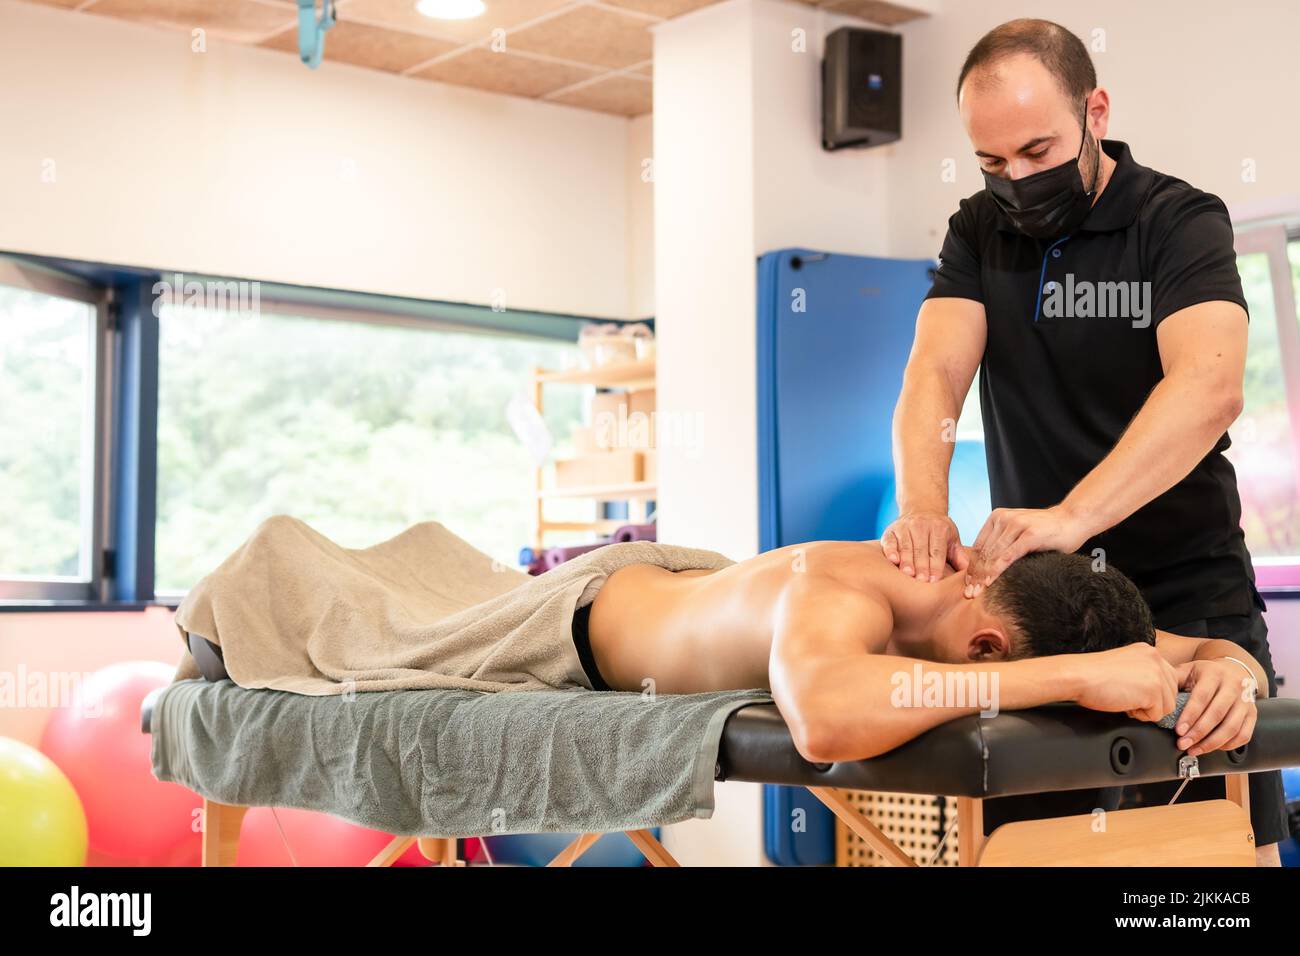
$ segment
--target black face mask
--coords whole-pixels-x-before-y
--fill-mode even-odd
[[[996,177],[982,170],[987,188],[994,201],[1019,232],[1038,239],[1053,239],[1073,232],[1085,219],[1094,199],[1100,164],[1100,149],[1099,144],[1092,189],[1085,189],[1078,165],[1087,136],[1085,131],[1077,157],[1055,167],[1015,180]],[[1083,125],[1086,132],[1086,111]]]

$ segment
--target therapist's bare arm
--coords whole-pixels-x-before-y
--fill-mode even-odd
[[[905,572],[924,580],[939,580],[947,562],[964,571],[967,557],[959,550],[957,529],[948,516],[948,476],[953,448],[953,430],[984,352],[988,329],[983,303],[963,298],[937,298],[924,301],[918,315],[915,336],[893,420],[893,451],[900,516],[882,534],[881,542],[887,556]]]
[[[1246,312],[1236,303],[1217,301],[1195,305],[1168,316],[1157,328],[1157,344],[1164,374],[1110,453],[1074,487],[1059,505],[1045,509],[995,509],[975,543],[980,555],[967,573],[976,593],[1022,555],[1037,550],[1074,551],[1093,536],[1114,526],[1182,480],[1212,448],[1240,412],[1248,330]]]
[[[1236,303],[1217,301],[1198,304],[1170,315],[1157,328],[1157,340],[1164,375],[1114,448],[1067,496],[1062,507],[1081,516],[1087,537],[1114,526],[1187,476],[1241,413],[1248,329],[1246,312]]]

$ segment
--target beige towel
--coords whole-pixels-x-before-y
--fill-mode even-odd
[[[669,570],[716,569],[735,563],[717,552],[640,541],[604,546],[534,578],[501,565],[435,521],[422,522],[369,549],[344,549],[297,518],[281,515],[266,519],[240,548],[194,586],[178,608],[175,619],[184,642],[191,632],[221,646],[227,673],[240,687],[275,689],[316,696],[358,691],[447,688],[495,691],[590,688],[571,638],[573,610],[591,602],[608,575],[629,564],[652,564]],[[186,650],[175,680],[199,677],[197,666]]]

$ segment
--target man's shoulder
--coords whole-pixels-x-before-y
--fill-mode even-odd
[[[960,200],[957,209],[949,218],[949,229],[957,233],[972,244],[981,237],[989,235],[998,227],[1000,213],[988,190],[985,188]]]
[[[790,582],[818,588],[842,588],[859,591],[869,588],[873,578],[882,564],[889,564],[879,541],[819,540],[788,547]]]
[[[1149,185],[1141,205],[1139,215],[1145,226],[1157,228],[1173,227],[1193,216],[1205,214],[1222,217],[1226,221],[1231,222],[1226,205],[1218,195],[1201,189],[1184,180],[1172,175],[1152,170]]]

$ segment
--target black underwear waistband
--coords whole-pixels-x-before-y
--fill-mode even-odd
[[[603,691],[614,690],[603,678],[597,667],[591,647],[589,635],[589,618],[592,605],[589,604],[575,610],[572,626],[572,637],[584,671],[594,690]]]

